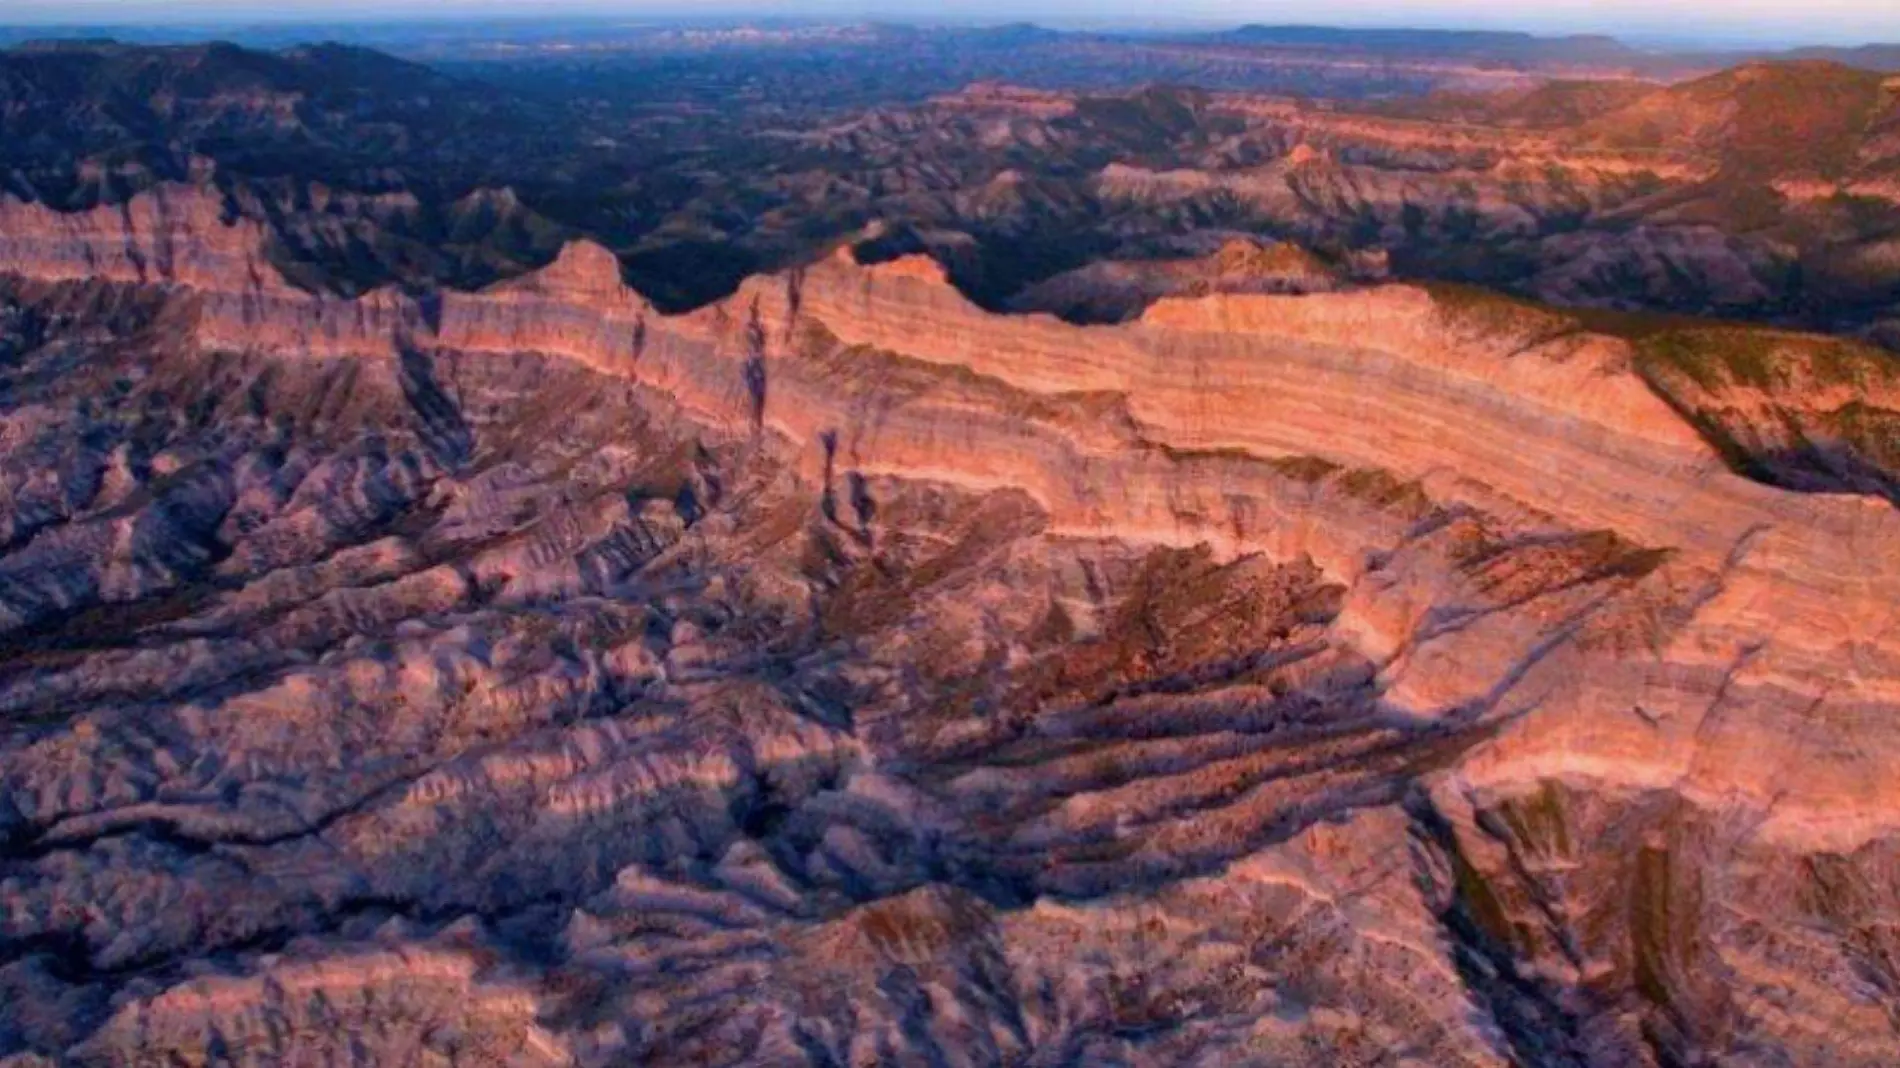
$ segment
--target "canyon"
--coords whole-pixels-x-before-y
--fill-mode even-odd
[[[1082,267],[1068,293],[1124,284],[1093,323],[981,307],[927,228],[872,227],[689,310],[642,296],[618,251],[574,235],[543,265],[462,289],[395,280],[347,293],[286,277],[281,225],[207,181],[163,183],[84,211],[0,200],[0,1002],[6,1063],[910,1064],[1883,1065],[1895,1062],[1900,609],[1900,364],[1871,343],[1776,328],[1571,311],[1247,243],[1222,245],[1208,268]]]
[[[876,257],[928,253],[975,303],[991,311],[1039,307],[1051,282],[1101,263],[1164,264],[1203,258],[1231,241],[1279,241],[1353,277],[1478,285],[1565,308],[1718,318],[1845,335],[1900,347],[1900,101],[1890,72],[1817,59],[1641,77],[1630,71],[1493,65],[1509,86],[1430,83],[1413,96],[1324,82],[1306,95],[1273,94],[1270,82],[1203,88],[1146,82],[1138,64],[1112,83],[1050,65],[1043,84],[961,80],[989,68],[895,51],[902,92],[869,74],[819,74],[771,49],[701,58],[464,64],[447,73],[359,48],[324,44],[264,53],[221,44],[168,47],[72,44],[0,51],[9,165],[0,171],[0,194],[69,212],[116,206],[168,184],[216,190],[220,212],[267,228],[270,262],[299,289],[354,297],[379,288],[474,290],[548,265],[567,242],[586,239],[614,251],[635,288],[670,313],[728,299],[746,278],[789,271],[866,232],[880,233]],[[983,36],[982,60],[1038,49],[1043,35],[1020,28]],[[1052,304],[1078,320],[1130,318],[1139,307]],[[1480,38],[1468,47],[1538,52],[1534,42]]]

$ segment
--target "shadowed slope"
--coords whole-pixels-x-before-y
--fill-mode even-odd
[[[3,1046],[87,1062],[338,1056],[343,1034],[378,1058],[417,1048],[466,1064],[1075,1060],[1162,1064],[1406,1056],[1434,1064],[1669,1065],[1770,1047],[1793,1063],[1891,1061],[1881,944],[1895,817],[1900,512],[1874,497],[1790,493],[1731,474],[1710,426],[1735,438],[1881,399],[1880,355],[1822,340],[1758,332],[1609,337],[1554,312],[1472,293],[1400,286],[1299,296],[1168,297],[1117,327],[984,313],[917,255],[868,266],[842,252],[683,316],[658,313],[599,245],[569,244],[548,268],[473,292],[328,298],[290,287],[268,266],[266,231],[178,191],[89,216],[14,207],[7,242],[0,713]]]

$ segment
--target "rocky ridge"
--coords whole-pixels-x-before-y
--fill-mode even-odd
[[[92,214],[0,207],[8,311],[0,667],[3,986],[17,1011],[0,1050],[104,1062],[329,1056],[344,1019],[378,1059],[994,1063],[1014,1057],[1162,1062],[1673,1064],[1768,1047],[1795,1064],[1890,1061],[1894,717],[1900,687],[1900,524],[1881,430],[1899,405],[1881,355],[1789,334],[1722,338],[1596,333],[1570,317],[1471,293],[1394,285],[1319,294],[1166,297],[1119,326],[982,312],[924,256],[863,265],[847,250],[685,314],[663,315],[624,283],[612,252],[574,242],[546,269],[467,294],[319,296],[286,284],[264,255],[265,235],[193,189],[171,188]],[[1790,445],[1845,464],[1789,465]]]
[[[1191,78],[1142,86],[1144,66],[1013,90],[939,52],[928,34],[890,32],[884,61],[870,44],[828,75],[778,49],[733,52],[718,60],[476,64],[454,77],[362,49],[329,46],[260,53],[228,45],[158,48],[97,44],[0,52],[0,79],[14,103],[1,121],[12,155],[0,191],[66,212],[120,204],[179,183],[218,190],[221,213],[268,229],[267,258],[299,288],[353,297],[378,288],[473,289],[547,265],[567,239],[588,238],[614,250],[643,294],[671,312],[727,298],[744,278],[801,265],[868,226],[905,234],[949,266],[960,289],[991,310],[1037,306],[1093,265],[1197,255],[1235,236],[1297,244],[1340,264],[1384,257],[1397,278],[1479,284],[1559,306],[1708,315],[1859,336],[1883,345],[1900,339],[1896,103],[1890,75],[1819,61],[1752,63],[1676,84],[1628,80],[1555,80],[1508,64],[1495,70],[1515,88],[1402,96],[1307,87],[1321,63],[1366,73],[1360,54],[1326,34],[1302,47],[1284,97],[1168,86],[1230,82]],[[1048,47],[1135,62],[1151,48],[1071,40]],[[1078,318],[1126,318],[1128,301],[1101,310],[1064,296],[1050,304]],[[981,53],[1004,58],[1044,34],[1000,32]],[[1535,39],[1466,41],[1472,47],[1543,48]],[[1808,130],[1801,152],[1786,148],[1785,129]],[[1209,57],[1238,47],[1176,45]],[[1243,47],[1242,65],[1279,59]]]

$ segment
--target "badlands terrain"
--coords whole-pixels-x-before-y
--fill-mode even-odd
[[[90,44],[0,52],[0,1064],[831,1065],[1892,1066],[1900,1049],[1900,361],[1900,90],[1887,74],[1822,58],[1753,63],[1714,73],[1515,59],[1513,82],[1296,98],[1239,89],[978,84],[914,98],[709,101],[699,60],[469,60],[429,68],[358,48]],[[1242,36],[1168,46],[1333,69],[1332,42]],[[772,40],[742,54],[792,80],[807,43]],[[1423,66],[1500,66],[1434,39]]]

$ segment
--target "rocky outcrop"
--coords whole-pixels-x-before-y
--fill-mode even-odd
[[[1900,501],[1900,440],[1894,434],[1900,414],[1900,368],[1887,353],[1848,341],[1768,331],[1709,328],[1664,331],[1642,339],[1638,346],[1640,369],[1655,388],[1702,431],[1738,469],[1767,482],[1810,491],[1846,490]]]
[[[264,227],[230,217],[218,196],[198,186],[165,186],[130,200],[120,207],[69,213],[7,197],[0,200],[0,259],[11,272],[40,281],[100,281],[130,284],[181,285],[213,293],[282,288],[282,278],[264,262]]]
[[[1143,261],[1112,261],[1093,264],[1055,276],[1028,289],[1010,300],[1011,312],[1046,312],[1073,323],[1117,323],[1137,318],[1148,306],[1165,297],[1223,294],[1300,294],[1331,291],[1347,284],[1348,272],[1292,245],[1266,244],[1239,238],[1222,242],[1218,248],[1202,256]]]
[[[159,204],[6,231],[15,331],[1,473],[0,636],[21,651],[2,663],[0,985],[19,1010],[0,1048],[110,1059],[321,1046],[338,1021],[469,1061],[686,1062],[716,1049],[758,1060],[1000,1060],[1027,1054],[1148,1063],[1394,1051],[1435,1064],[1669,1064],[1767,1046],[1795,1064],[1892,1060],[1884,997],[1900,695],[1900,517],[1889,499],[1747,465],[1891,403],[1871,355],[1777,334],[1692,350],[1591,332],[1566,316],[1470,292],[1396,285],[1298,296],[1244,293],[1165,298],[1118,326],[984,313],[921,256],[866,266],[845,251],[688,314],[663,315],[624,283],[612,253],[577,242],[545,270],[475,292],[316,297],[252,267],[256,235],[174,189]],[[1892,472],[1878,435],[1843,436],[1858,471]]]

